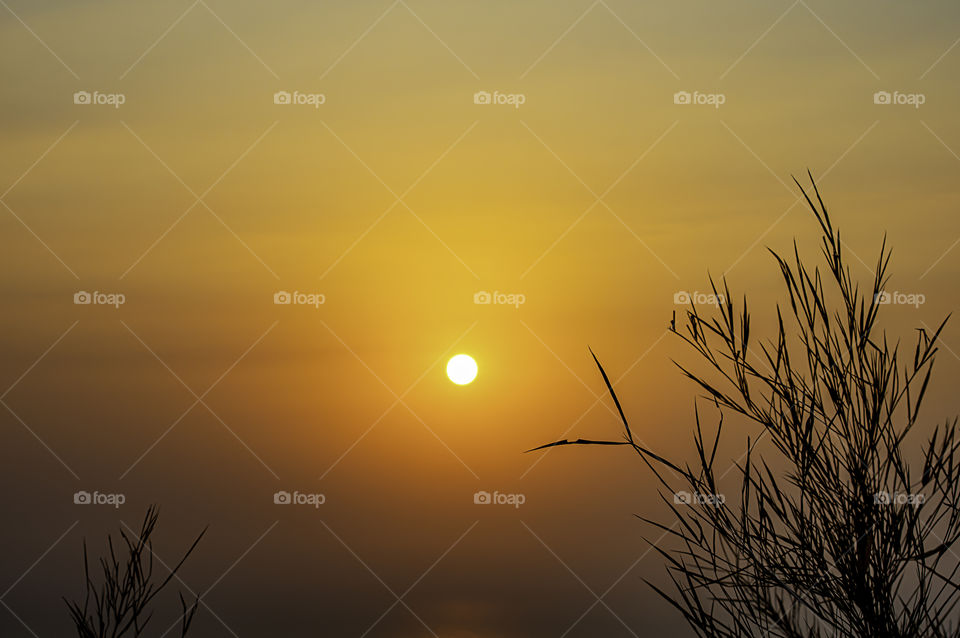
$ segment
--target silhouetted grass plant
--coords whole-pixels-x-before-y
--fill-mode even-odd
[[[180,560],[165,577],[154,579],[154,558],[152,538],[159,516],[158,507],[151,506],[145,515],[139,534],[135,537],[120,529],[121,546],[115,546],[112,536],[108,535],[108,555],[98,559],[101,575],[99,584],[91,574],[86,542],[83,546],[85,585],[85,595],[82,602],[65,600],[79,638],[116,638],[142,636],[153,612],[150,607],[156,596],[163,591],[196,548],[206,530],[202,531]],[[182,613],[179,623],[181,638],[186,637],[199,605],[199,596],[190,604],[179,594]],[[118,555],[118,549],[126,555]]]
[[[755,340],[746,301],[735,304],[725,281],[722,285],[723,301],[709,317],[693,304],[685,313],[685,325],[671,329],[693,348],[706,368],[705,374],[677,364],[720,412],[715,436],[705,435],[699,410],[695,410],[696,463],[692,466],[671,462],[637,443],[607,375],[594,356],[624,426],[624,441],[558,441],[535,449],[564,445],[628,445],[654,472],[665,491],[660,493],[676,519],[671,522],[646,521],[672,542],[674,549],[655,547],[665,560],[674,586],[671,592],[649,584],[675,607],[700,636],[864,637],[957,636],[958,560],[953,548],[960,536],[960,476],[956,419],[935,428],[925,446],[917,446],[911,462],[905,441],[918,420],[945,321],[931,334],[920,328],[912,353],[905,354],[876,327],[891,254],[884,238],[871,285],[861,288],[847,264],[839,230],[835,229],[811,174],[816,203],[797,182],[820,228],[825,269],[806,265],[795,243],[791,257],[772,252],[787,292],[789,305],[777,305],[773,340]],[[714,504],[679,502],[667,481],[677,474],[692,494],[719,494],[716,456],[725,414],[739,415],[760,429],[731,473],[739,480],[739,499]],[[755,447],[764,436],[767,440],[764,453]]]

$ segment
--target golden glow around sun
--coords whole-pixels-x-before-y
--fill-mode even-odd
[[[446,370],[450,380],[459,385],[465,385],[470,383],[476,378],[478,371],[478,366],[474,359],[468,355],[464,354],[457,354],[449,360]]]

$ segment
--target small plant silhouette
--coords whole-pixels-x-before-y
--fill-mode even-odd
[[[160,515],[157,506],[149,506],[138,534],[135,538],[121,528],[120,536],[125,557],[119,557],[112,536],[108,536],[108,555],[99,559],[103,579],[98,585],[91,576],[86,541],[83,546],[85,585],[85,595],[82,602],[65,600],[79,638],[116,638],[141,636],[153,613],[149,606],[154,599],[170,582],[187,559],[194,551],[206,531],[201,532],[187,551],[165,578],[155,580],[153,572],[154,558],[152,538]],[[190,604],[179,594],[182,613],[179,623],[181,638],[189,631],[200,601],[198,597]]]
[[[604,368],[593,356],[623,422],[624,441],[562,440],[535,449],[564,445],[627,445],[637,452],[665,489],[660,494],[676,518],[672,524],[643,519],[676,545],[674,549],[655,548],[664,558],[675,589],[671,593],[649,584],[680,612],[698,635],[713,637],[943,637],[960,635],[956,622],[960,562],[952,549],[960,536],[960,468],[956,419],[936,428],[926,444],[910,456],[905,441],[917,422],[945,321],[931,334],[920,328],[912,354],[906,356],[876,326],[890,255],[884,238],[871,287],[861,289],[846,263],[839,230],[835,230],[811,174],[815,202],[797,182],[819,225],[826,270],[805,265],[795,242],[791,258],[772,251],[790,299],[786,310],[777,304],[777,324],[773,340],[754,341],[746,299],[736,305],[724,280],[717,315],[705,318],[693,304],[687,312],[684,333],[670,326],[706,362],[706,374],[678,365],[720,412],[715,436],[704,434],[699,409],[695,411],[697,461],[693,467],[669,461],[637,443]],[[759,436],[747,440],[745,455],[731,469],[739,480],[739,499],[709,498],[721,493],[715,462],[725,414],[738,415],[759,428]],[[762,454],[755,446],[765,436],[773,450]],[[670,476],[680,476],[683,492],[669,488]]]

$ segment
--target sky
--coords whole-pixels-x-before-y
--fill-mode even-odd
[[[0,292],[4,298],[0,334],[0,475],[6,511],[0,538],[0,635],[59,637],[71,633],[63,597],[81,596],[83,542],[102,552],[107,532],[136,527],[150,503],[161,507],[156,556],[170,566],[204,527],[208,533],[174,585],[204,595],[195,630],[199,636],[362,636],[478,638],[687,634],[681,619],[643,581],[667,582],[650,530],[634,514],[668,520],[650,471],[623,449],[524,450],[562,437],[617,437],[617,420],[587,347],[592,348],[611,375],[636,433],[650,448],[676,459],[692,459],[695,390],[672,361],[697,361],[666,328],[685,298],[709,305],[709,276],[726,276],[735,295],[748,294],[758,334],[768,334],[782,290],[769,248],[817,256],[817,228],[790,176],[814,175],[860,277],[870,281],[884,232],[893,248],[891,294],[881,325],[906,343],[954,310],[960,263],[960,123],[960,6],[945,0],[918,3],[808,0],[661,3],[602,0],[271,2],[207,0],[145,3],[2,0],[0,4]],[[923,429],[954,415],[960,328],[946,328]],[[457,387],[443,373],[448,358],[469,353],[480,366],[475,382]],[[179,615],[174,592],[159,600],[153,635],[161,636]],[[729,465],[739,458],[750,428],[734,426],[720,450]],[[474,503],[477,492],[497,493],[511,503]],[[275,503],[284,492],[315,502]],[[115,504],[74,502],[84,492]]]

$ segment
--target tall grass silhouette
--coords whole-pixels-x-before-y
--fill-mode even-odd
[[[147,510],[138,535],[134,536],[120,529],[121,546],[115,544],[112,537],[108,535],[108,554],[98,560],[101,576],[97,583],[91,573],[86,541],[83,546],[85,593],[82,601],[65,600],[79,638],[117,638],[142,636],[153,613],[150,607],[156,596],[163,591],[198,545],[206,530],[200,533],[178,563],[169,572],[167,576],[155,579],[153,574],[154,558],[152,538],[159,518],[158,507],[152,506]],[[189,604],[180,593],[179,597],[182,611],[179,622],[181,638],[187,636],[200,602],[199,597]],[[124,552],[118,557],[118,550]]]
[[[806,265],[795,242],[791,256],[772,252],[790,303],[777,306],[773,338],[759,341],[753,336],[746,298],[736,305],[724,280],[721,284],[723,301],[709,317],[691,304],[680,329],[670,328],[698,354],[705,373],[677,364],[720,413],[715,435],[705,434],[699,409],[694,409],[696,460],[693,465],[672,462],[637,443],[616,394],[600,362],[593,356],[623,423],[624,440],[559,440],[535,449],[567,445],[627,445],[653,470],[674,521],[645,520],[671,548],[656,540],[653,547],[664,557],[673,588],[650,586],[679,611],[699,636],[859,637],[957,636],[958,560],[953,548],[960,537],[960,477],[956,418],[936,427],[924,445],[906,442],[918,422],[945,319],[932,334],[919,328],[913,352],[905,352],[876,327],[891,254],[884,237],[872,282],[862,287],[850,271],[840,236],[810,174],[814,198],[796,181],[819,226],[825,267]],[[739,483],[739,499],[677,498],[669,482],[677,477],[694,496],[720,494],[716,465],[724,415],[739,415],[758,430],[731,471]],[[721,292],[711,278],[714,295]],[[756,446],[765,437],[763,452]]]

